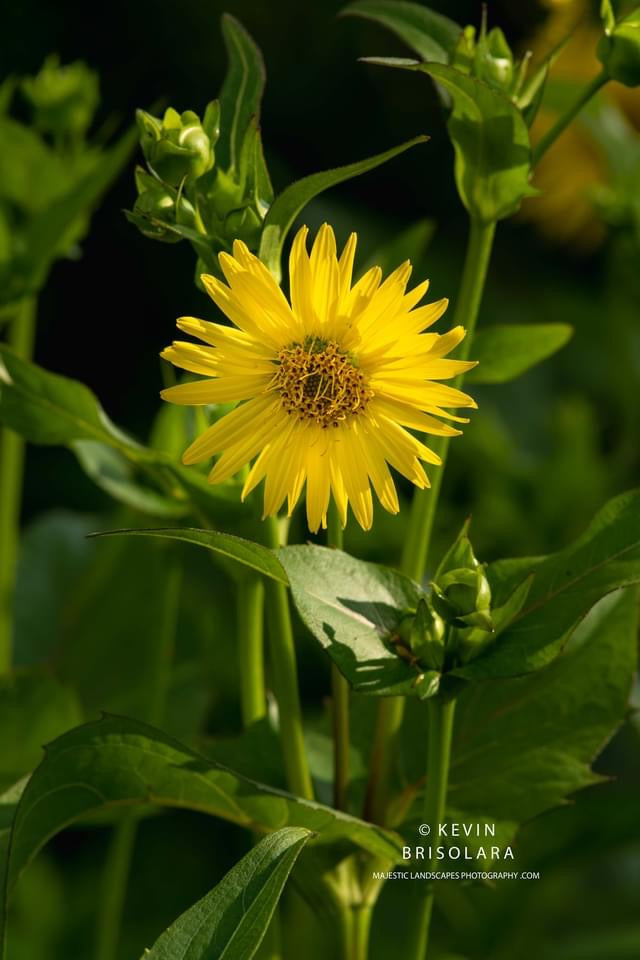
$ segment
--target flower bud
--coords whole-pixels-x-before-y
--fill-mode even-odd
[[[640,85],[640,7],[613,25],[610,22],[605,34],[598,43],[597,54],[599,59],[605,68],[609,77],[627,86],[632,87]]]
[[[443,670],[445,655],[445,639],[446,627],[442,618],[435,613],[429,607],[425,600],[421,598],[418,604],[415,616],[411,622],[409,636],[409,644],[412,651],[420,663],[432,670]]]
[[[23,93],[33,109],[35,126],[40,131],[58,138],[82,136],[91,124],[99,101],[99,88],[97,74],[92,71],[81,60],[61,67],[57,55],[48,56],[37,75],[25,78],[20,85]]]
[[[140,133],[140,142],[146,160],[154,172],[167,184],[177,186],[185,179],[196,180],[213,167],[214,163],[213,143],[201,124],[199,117],[192,111],[185,111],[181,114],[172,108],[167,108],[162,121],[141,110],[135,112]]]
[[[478,78],[499,89],[509,92],[512,86],[514,71],[514,61],[512,53],[501,29],[494,28],[486,34],[481,36],[475,48],[474,65],[474,73]]]
[[[172,190],[139,167],[135,176],[139,194],[130,217],[142,233],[149,238],[171,243],[178,242],[181,238],[177,232],[167,229],[164,225],[176,225],[193,226],[195,219],[195,211],[190,202],[183,196]]]
[[[491,602],[491,594],[490,587],[482,566],[472,568],[463,568],[451,570],[440,577],[438,583],[432,583],[431,603],[435,611],[442,617],[445,622],[457,627],[475,626],[491,631],[493,627],[490,614]]]

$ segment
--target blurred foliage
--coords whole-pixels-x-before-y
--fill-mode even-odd
[[[586,114],[550,149],[535,178],[543,196],[526,201],[521,219],[501,226],[480,325],[488,331],[547,323],[572,325],[575,337],[561,353],[505,386],[473,385],[481,409],[450,457],[433,554],[440,557],[471,508],[475,550],[484,559],[555,551],[574,538],[606,499],[640,482],[638,387],[640,381],[639,250],[640,104],[638,92],[610,83]],[[2,697],[3,728],[23,750],[2,752],[3,786],[31,769],[41,743],[105,710],[144,720],[150,718],[150,682],[167,593],[168,558],[178,556],[184,570],[177,617],[175,664],[162,728],[188,741],[205,740],[212,757],[244,769],[236,736],[240,729],[234,604],[224,620],[207,612],[221,609],[233,586],[229,569],[206,553],[175,544],[129,539],[84,540],[91,531],[150,524],[134,503],[113,507],[113,482],[139,490],[140,476],[84,447],[101,489],[89,484],[69,452],[48,446],[29,449],[16,612],[16,675]],[[86,229],[87,186],[105,161],[103,186],[116,174],[132,144],[106,154],[85,139],[98,110],[98,125],[116,110],[126,117],[164,92],[183,103],[202,103],[222,82],[224,55],[216,24],[222,6],[115,4],[108,13],[63,5],[65,16],[35,0],[4,11],[3,62],[19,77],[33,71],[55,45],[67,67],[50,58],[30,80],[6,80],[2,90],[0,173],[0,281],[2,301],[11,302],[43,281],[54,258],[76,256]],[[423,131],[431,133],[430,145],[360,180],[348,195],[341,189],[315,200],[304,215],[311,226],[329,218],[344,235],[353,227],[361,233],[361,269],[374,258],[392,265],[411,254],[417,274],[431,275],[436,297],[455,292],[461,264],[462,221],[455,209],[451,156],[434,94],[416,92],[416,77],[355,64],[363,54],[404,55],[405,48],[376,25],[334,20],[340,3],[299,5],[287,0],[273,10],[247,0],[226,5],[261,41],[271,75],[265,110],[265,150],[277,185]],[[518,838],[520,866],[542,872],[542,880],[473,888],[451,884],[440,887],[434,939],[463,957],[502,960],[543,956],[568,960],[635,960],[640,951],[635,894],[640,877],[638,726],[626,725],[595,767],[614,782],[576,794],[575,802],[526,824]],[[179,312],[213,316],[209,303],[191,287],[192,257],[148,244],[121,221],[120,206],[144,217],[157,208],[156,186],[138,174],[138,205],[127,175],[97,219],[80,264],[60,263],[46,289],[36,354],[45,367],[87,383],[128,434],[121,441],[154,492],[166,492],[149,466],[152,449],[173,462],[197,425],[166,409],[154,423],[161,380],[157,358]],[[124,918],[122,956],[138,956],[171,921],[213,886],[249,846],[246,834],[192,812],[171,812],[142,821]],[[105,829],[82,823],[56,839],[28,869],[13,901],[9,953],[16,960],[91,958],[99,876],[105,853]],[[539,138],[578,85],[596,74],[597,11],[581,1],[538,3],[492,4],[490,14],[521,51],[532,45],[535,58],[572,33],[553,65],[532,135]],[[330,744],[324,701],[329,682],[326,663],[298,624],[300,671],[309,717],[308,740],[320,789],[328,776]],[[350,526],[346,549],[370,560],[398,558],[405,535],[409,489],[404,486],[400,521],[378,510],[371,537]],[[412,910],[413,885],[388,884],[375,920],[373,959],[393,956],[399,916]],[[310,942],[307,928],[287,927],[291,949],[312,960],[330,955],[327,926],[320,919]],[[257,737],[268,783],[278,782],[272,767],[273,727],[268,719]],[[458,22],[480,22],[479,4],[460,1],[435,6]],[[40,239],[38,272],[26,271],[25,246]],[[433,225],[402,242],[404,226],[426,217]],[[95,77],[78,56],[101,72],[103,107],[98,107]],[[282,909],[288,919],[301,900],[291,888]],[[175,40],[176,19],[190,40],[189,56]],[[212,508],[217,521],[230,521],[223,501]],[[291,540],[307,537],[296,516]],[[362,727],[370,730],[369,706],[363,705]],[[152,434],[149,448],[129,439]]]

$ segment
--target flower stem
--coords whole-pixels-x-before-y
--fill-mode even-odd
[[[542,157],[589,101],[610,79],[605,68],[590,83],[585,86],[576,100],[564,114],[560,116],[535,146],[532,151],[532,166],[536,165]]]
[[[96,960],[117,960],[123,911],[137,832],[137,818],[135,810],[128,810],[122,816],[112,832],[102,878],[100,907],[97,930]],[[150,723],[156,726],[161,725],[165,711],[175,644],[182,576],[182,565],[176,550],[166,550],[168,570],[165,587],[162,626],[155,651],[156,657],[149,670],[150,697],[147,716]]]
[[[287,590],[282,584],[269,580],[265,585],[267,608],[267,616],[270,638],[270,651],[275,693],[278,704],[282,745],[287,783],[292,792],[307,799],[313,799],[313,790],[305,750],[294,643]],[[281,546],[277,518],[271,518],[267,521],[270,544],[273,549]]]
[[[345,809],[349,779],[349,714],[350,690],[348,682],[332,661],[331,668],[332,706],[332,716],[334,751],[334,808]],[[343,529],[334,503],[332,502],[329,511],[327,541],[329,546],[338,549],[343,548]]]
[[[245,728],[266,715],[266,706],[264,676],[263,624],[264,598],[264,586],[260,577],[243,577],[238,585],[237,596],[237,627],[242,721]]]
[[[467,359],[471,349],[495,234],[495,223],[484,223],[471,219],[470,229],[461,283],[452,324],[466,326],[467,333],[458,356],[462,360]],[[401,564],[402,571],[420,583],[424,577],[433,527],[449,446],[449,437],[434,437],[429,446],[441,457],[442,464],[432,472],[432,487],[425,490],[415,490]],[[371,763],[371,775],[368,789],[367,812],[375,822],[385,823],[389,796],[391,764],[404,712],[404,699],[399,697],[385,698],[379,706]],[[459,376],[453,383],[459,389],[464,377]]]
[[[10,672],[12,661],[13,627],[13,612],[18,553],[23,474],[24,470],[24,442],[21,436],[4,427],[0,432],[0,656],[0,676]],[[35,338],[36,316],[36,298],[27,298],[22,301],[15,317],[8,324],[7,343],[19,357],[25,360],[32,359]]]
[[[427,869],[431,872],[435,869],[436,860],[438,829],[445,816],[451,745],[455,707],[455,699],[445,703],[437,699],[428,700],[429,719],[427,770],[423,822],[430,827],[429,844],[432,852]],[[434,895],[433,881],[426,886],[417,914],[418,920],[409,956],[413,960],[426,960]]]

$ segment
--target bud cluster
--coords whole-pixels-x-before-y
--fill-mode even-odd
[[[41,133],[52,137],[55,143],[62,144],[83,138],[92,122],[99,103],[99,84],[97,74],[80,60],[61,67],[58,55],[50,55],[36,75],[23,78],[20,85],[22,93],[32,110],[34,127]]]

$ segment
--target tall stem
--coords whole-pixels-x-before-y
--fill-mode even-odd
[[[604,68],[581,92],[576,100],[563,115],[562,114],[535,146],[532,151],[532,165],[535,166],[541,158],[556,140],[564,131],[589,101],[610,79],[608,74]]]
[[[334,808],[345,809],[349,779],[349,711],[350,693],[349,684],[333,662],[331,668],[332,702],[332,718],[334,753]],[[327,542],[331,548],[343,549],[343,529],[334,503],[332,502],[329,510]]]
[[[0,676],[10,672],[12,661],[14,595],[17,566],[24,466],[24,441],[19,435],[6,428],[0,431]],[[8,324],[7,342],[17,355],[26,360],[32,359],[35,339],[36,313],[36,298],[28,298],[22,301],[17,314]]]
[[[262,580],[258,577],[245,577],[238,583],[237,596],[237,628],[242,721],[245,728],[266,715],[266,709],[264,674],[264,640],[263,636],[264,588]]]
[[[430,827],[429,842],[431,853],[427,869],[432,873],[436,866],[438,827],[445,817],[451,745],[455,707],[455,700],[444,703],[436,699],[428,700],[429,721],[427,771],[423,821]],[[417,919],[413,942],[409,954],[410,960],[426,960],[434,895],[434,882],[428,882],[419,909],[416,913]]]
[[[125,812],[113,830],[102,877],[101,902],[97,930],[96,960],[117,960],[123,911],[137,832],[137,821],[135,810]],[[161,724],[164,716],[173,660],[182,576],[182,566],[176,550],[166,551],[168,569],[167,581],[165,585],[162,624],[155,651],[156,656],[150,667],[149,687],[150,693],[147,715],[150,723],[157,726]]]
[[[307,799],[313,799],[313,792],[305,750],[296,660],[288,596],[285,586],[270,579],[265,585],[270,642],[270,650],[275,693],[278,704],[282,745],[287,783],[292,792]],[[280,541],[277,518],[267,520],[270,544],[274,548],[280,547]]]
[[[495,234],[495,223],[484,223],[471,219],[470,228],[461,284],[454,313],[453,324],[466,326],[467,334],[459,352],[459,359],[467,359],[471,349]],[[433,527],[449,446],[449,437],[431,437],[429,445],[441,458],[442,464],[432,472],[432,485],[429,490],[415,490],[402,558],[401,570],[420,583],[424,577]],[[384,699],[379,706],[372,753],[371,772],[367,797],[367,814],[377,822],[385,823],[389,797],[391,764],[404,713],[404,698],[397,697]],[[459,388],[464,378],[460,375],[453,384]]]

